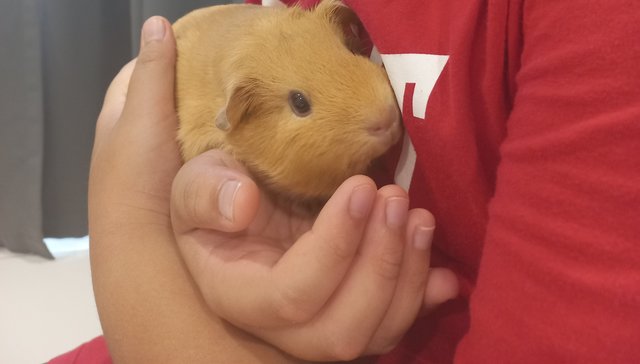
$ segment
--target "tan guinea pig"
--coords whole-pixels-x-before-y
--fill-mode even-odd
[[[372,161],[381,155],[398,140],[401,132],[399,113],[392,89],[383,69],[348,48],[352,41],[345,32],[358,18],[339,1],[326,0],[313,9],[264,7],[253,5],[224,5],[199,9],[188,14],[174,24],[178,50],[176,85],[177,108],[180,121],[178,137],[185,161],[213,147],[226,150],[245,165],[260,184],[279,198],[304,204],[324,203],[344,180],[353,175],[365,172]]]

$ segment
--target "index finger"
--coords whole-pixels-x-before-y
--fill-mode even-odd
[[[272,276],[275,296],[274,306],[277,313],[286,321],[302,322],[312,318],[331,296],[344,277],[360,245],[361,240],[377,195],[377,188],[372,180],[364,176],[354,176],[345,182],[328,202],[320,213],[311,230],[301,237],[285,254],[274,268]]]

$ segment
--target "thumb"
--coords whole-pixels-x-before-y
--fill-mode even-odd
[[[173,227],[178,235],[197,228],[217,230],[227,232],[235,232],[245,229],[253,220],[257,212],[260,198],[259,190],[254,182],[247,174],[243,167],[225,152],[218,150],[210,150],[190,160],[180,169],[173,182],[171,197],[171,212]]]
[[[157,122],[164,120],[175,121],[174,87],[175,77],[176,45],[171,26],[167,20],[159,16],[155,16],[150,18],[144,23],[141,36],[141,47],[129,85],[127,94],[127,98],[123,113],[133,123],[149,123],[153,125],[143,125],[149,127],[158,128]]]

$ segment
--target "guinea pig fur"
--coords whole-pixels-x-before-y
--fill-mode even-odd
[[[357,21],[354,14],[339,1],[325,0],[313,9],[264,7],[253,5],[228,5],[207,7],[189,13],[174,24],[178,50],[176,84],[176,103],[180,123],[178,138],[185,161],[209,149],[217,148],[227,151],[244,164],[260,184],[274,195],[290,201],[324,203],[343,181],[354,174],[365,173],[370,163],[398,141],[401,131],[399,112],[392,89],[383,69],[350,49],[353,40],[345,30]]]

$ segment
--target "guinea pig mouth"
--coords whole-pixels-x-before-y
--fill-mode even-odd
[[[399,120],[389,119],[369,124],[365,129],[368,135],[373,138],[374,143],[386,146],[387,148],[394,144],[398,140],[400,133],[400,125]]]
[[[399,136],[400,128],[400,117],[398,109],[395,105],[391,105],[383,110],[382,112],[374,117],[368,122],[366,124],[364,128],[368,135],[379,140],[384,144],[390,145],[394,143]]]
[[[387,135],[391,132],[392,126],[393,125],[389,125],[381,123],[379,124],[373,125],[366,128],[367,132],[372,136],[377,137],[383,137]]]

